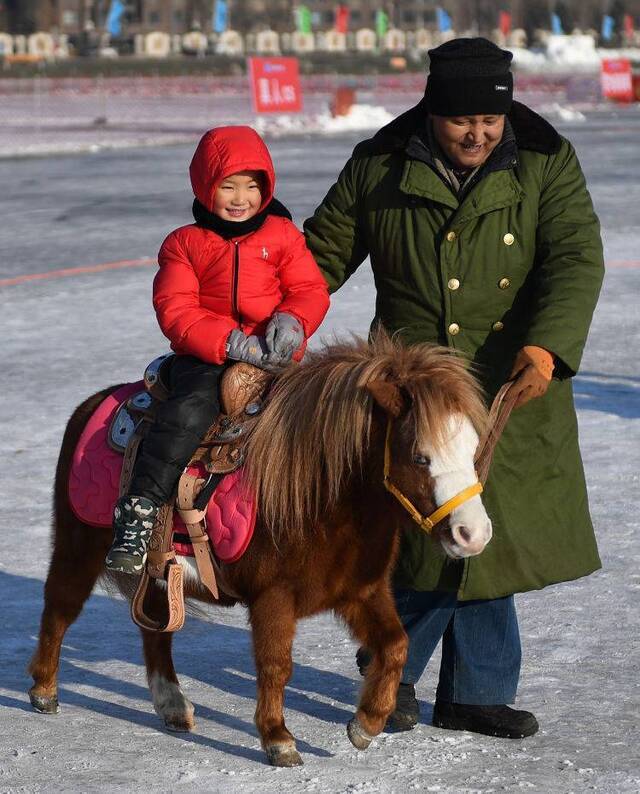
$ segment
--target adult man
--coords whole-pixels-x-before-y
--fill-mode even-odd
[[[393,720],[399,728],[411,728],[419,717],[414,687],[441,637],[443,653],[433,718],[434,725],[509,737],[532,735],[539,727],[532,713],[513,710],[520,668],[520,645],[513,594],[580,577],[601,567],[588,509],[570,380],[577,370],[604,272],[598,223],[573,146],[540,117],[512,98],[511,55],[484,39],[455,39],[430,52],[430,70],[424,100],[357,147],[313,217],[305,223],[307,242],[333,292],[339,288],[369,254],[376,283],[376,318],[389,332],[400,332],[407,342],[427,341],[447,345],[473,360],[490,399],[508,378],[514,377],[519,403],[495,452],[491,476],[483,497],[493,522],[494,538],[481,556],[462,562],[447,561],[418,529],[406,528],[395,575],[396,603],[411,642]]]

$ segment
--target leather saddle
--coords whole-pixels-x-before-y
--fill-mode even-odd
[[[223,373],[220,386],[221,413],[206,434],[188,465],[202,464],[209,473],[221,475],[235,471],[244,463],[244,446],[249,433],[256,422],[263,407],[263,399],[274,376],[247,363],[237,362]],[[144,375],[145,389],[135,394],[120,406],[113,419],[108,435],[108,442],[115,451],[125,454],[133,436],[144,428],[144,423],[153,420],[157,403],[166,400],[168,395],[167,376],[174,354],[167,354],[156,359],[147,366]]]

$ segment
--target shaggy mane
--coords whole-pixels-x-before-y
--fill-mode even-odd
[[[404,388],[411,398],[410,415],[413,419],[417,447],[427,439],[437,447],[441,442],[447,419],[452,413],[466,414],[480,434],[486,425],[486,410],[479,387],[464,361],[449,349],[431,344],[404,345],[381,330],[369,342],[355,336],[350,342],[336,342],[316,352],[309,352],[302,364],[288,368],[275,383],[262,416],[248,441],[247,470],[250,487],[257,496],[259,514],[276,539],[299,537],[311,531],[325,511],[336,505],[348,477],[361,466],[369,441],[373,403],[367,384],[382,379]]]

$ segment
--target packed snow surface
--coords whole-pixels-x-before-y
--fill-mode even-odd
[[[580,581],[517,597],[524,653],[518,705],[536,712],[542,730],[523,742],[434,729],[429,725],[439,662],[434,658],[418,687],[421,723],[408,734],[381,734],[364,754],[353,749],[344,729],[355,709],[360,682],[354,662],[355,643],[329,614],[300,623],[294,647],[294,673],[286,694],[286,718],[306,765],[285,771],[267,766],[253,723],[255,675],[245,611],[239,607],[189,618],[174,642],[176,668],[186,695],[195,703],[197,726],[191,734],[167,734],[150,704],[138,634],[124,604],[96,591],[65,638],[60,667],[60,715],[46,716],[32,712],[26,692],[31,682],[25,670],[35,645],[49,555],[51,489],[62,432],[73,407],[108,384],[138,379],[145,364],[166,348],[150,306],[152,259],[167,231],[191,220],[187,169],[194,144],[0,162],[2,229],[0,233],[0,280],[95,264],[141,259],[140,265],[0,286],[3,328],[0,472],[4,486],[0,514],[0,727],[0,791],[5,792],[298,792],[599,792],[606,794],[640,792],[639,724],[640,553],[638,507],[640,456],[640,334],[636,304],[640,285],[640,187],[632,165],[637,160],[638,113],[590,114],[580,124],[559,124],[577,147],[602,224],[608,270],[575,392],[591,503],[604,569]],[[271,139],[280,196],[299,222],[314,210],[363,133]],[[366,262],[337,295],[314,345],[335,333],[366,333],[373,312],[374,288]]]

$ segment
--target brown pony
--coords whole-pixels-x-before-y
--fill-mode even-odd
[[[395,695],[406,656],[407,638],[396,613],[390,587],[390,573],[398,550],[400,531],[421,532],[391,489],[397,488],[424,516],[476,482],[473,457],[486,414],[477,384],[462,361],[445,349],[427,345],[406,347],[382,334],[369,343],[358,339],[308,354],[303,364],[288,368],[278,379],[248,446],[248,475],[258,501],[258,521],[250,546],[240,561],[224,566],[226,580],[249,610],[257,675],[256,724],[270,763],[285,766],[303,763],[283,717],[284,689],[292,670],[291,648],[297,619],[332,609],[372,654],[356,714],[348,726],[349,739],[362,750],[382,729],[395,704]],[[68,482],[72,454],[87,420],[113,387],[91,397],[76,409],[66,428],[56,472],[53,553],[47,580],[39,643],[29,668],[35,682],[30,692],[32,705],[40,712],[57,712],[57,673],[62,640],[104,570],[103,561],[111,540],[111,529],[90,527],[75,517],[69,505]],[[188,731],[194,727],[193,707],[180,690],[171,655],[172,634],[142,630],[146,669],[154,707],[170,730]],[[449,519],[436,525],[433,535],[451,556],[457,558],[479,553],[491,536],[491,526],[478,495],[472,495],[463,505],[449,507]],[[185,594],[192,599],[212,601],[185,557],[180,559],[186,569]],[[121,577],[119,589],[131,591],[135,578]],[[162,599],[152,595],[152,609],[161,610]],[[223,595],[218,604],[237,603]]]

